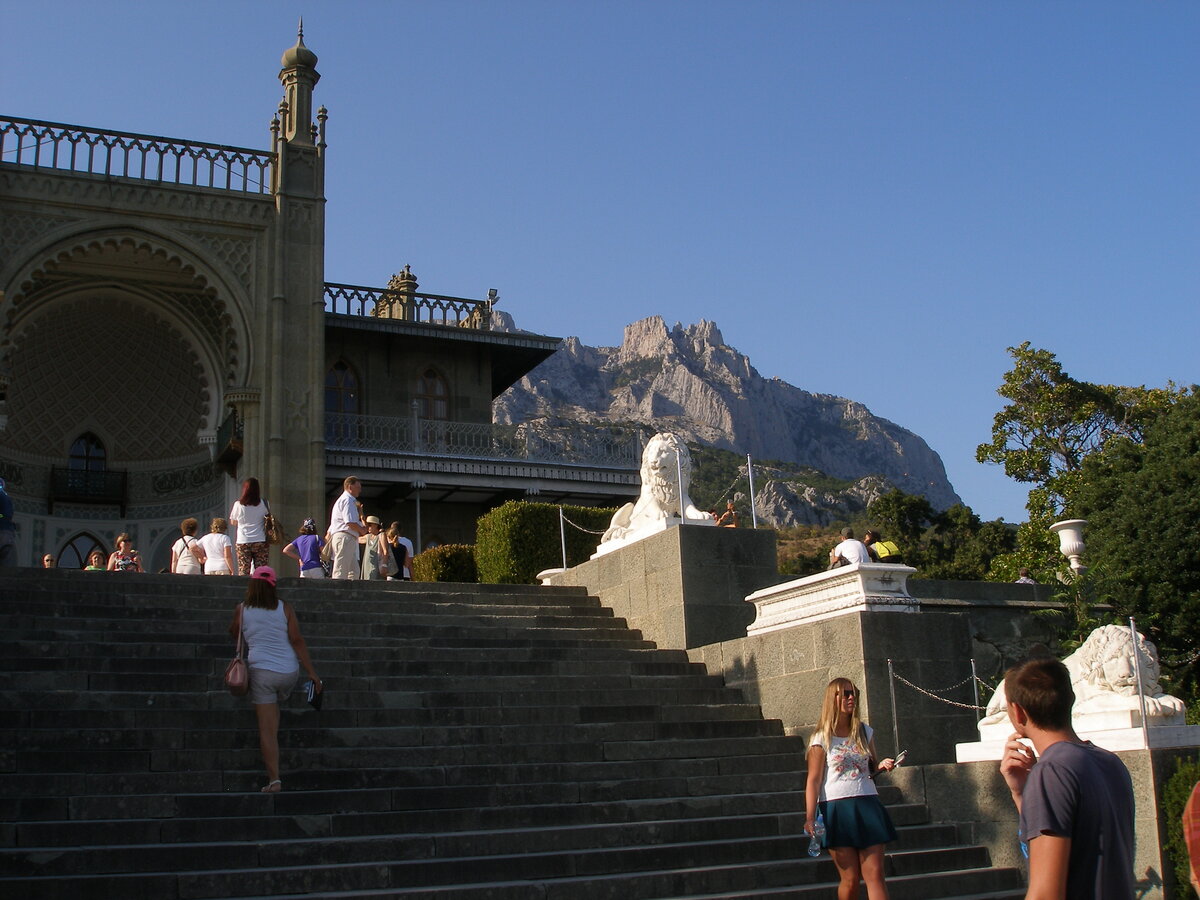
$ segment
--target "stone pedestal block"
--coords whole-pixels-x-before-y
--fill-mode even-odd
[[[618,548],[585,563],[549,577],[547,583],[558,585],[583,585],[618,615],[661,647],[687,649],[741,637],[754,617],[754,608],[744,601],[747,595],[778,580],[776,569],[775,531],[719,528],[685,525],[671,528]]]
[[[889,612],[850,612],[688,651],[693,660],[704,662],[711,673],[724,675],[728,685],[740,688],[750,701],[759,703],[766,717],[781,719],[788,733],[807,737],[816,727],[826,685],[835,677],[848,677],[860,688],[862,717],[876,730],[876,749],[885,756],[907,748],[909,763],[952,762],[956,743],[974,735],[976,718],[970,681],[970,637],[965,616],[941,613],[896,614]],[[941,696],[955,700],[951,704],[897,681],[892,691],[887,661],[891,660],[895,674],[915,685],[940,689]]]

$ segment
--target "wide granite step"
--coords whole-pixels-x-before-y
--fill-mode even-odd
[[[294,604],[328,694],[322,712],[311,711],[297,692],[281,710],[282,793],[266,795],[252,709],[222,689],[220,675],[233,649],[225,630],[247,579],[5,571],[0,585],[0,895],[19,897],[316,897],[543,898],[828,897],[837,878],[829,857],[805,857],[803,744],[678,650],[661,651],[580,589],[280,581],[281,594]],[[954,825],[929,823],[927,810],[880,782],[901,837],[887,852],[892,897],[1002,896],[1020,886],[1015,871],[992,869],[982,848],[959,846]]]
[[[466,890],[536,881],[541,892],[493,894],[477,892],[473,896],[541,896],[567,898],[726,896],[728,891],[757,888],[765,881],[790,884],[800,897],[827,897],[837,874],[830,859],[806,860],[800,838],[779,836],[726,836],[717,840],[602,847],[504,855],[398,858],[386,840],[323,844],[321,865],[311,865],[312,845],[290,841],[235,845],[221,851],[222,868],[188,869],[184,853],[174,857],[186,866],[133,874],[58,874],[34,884],[28,897],[65,896],[66,890],[97,898],[140,896],[202,898],[253,897],[314,894],[328,897],[370,895],[347,892],[397,891],[396,896],[420,896],[438,885],[448,890],[428,896],[467,897]],[[948,846],[891,854],[887,862],[896,883],[893,897],[947,897],[960,890],[1002,886],[979,848]],[[952,880],[939,890],[933,883],[939,873],[950,873]],[[435,852],[432,841],[409,848],[415,852]],[[196,851],[199,861],[216,855],[211,849]],[[898,867],[919,870],[916,874],[894,871]]]

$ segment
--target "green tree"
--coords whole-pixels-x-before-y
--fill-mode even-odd
[[[984,522],[966,505],[956,504],[939,515],[926,537],[922,577],[947,580],[984,580],[987,576],[992,560],[999,554],[1010,551],[1015,547],[1015,530],[999,520]]]
[[[928,500],[922,496],[907,494],[897,488],[879,497],[868,506],[868,513],[873,526],[882,532],[885,538],[893,541],[899,545],[901,554],[907,564],[915,565],[919,558],[922,538],[927,527],[934,522],[936,515]]]
[[[1164,659],[1189,659],[1200,645],[1200,543],[1195,532],[1200,519],[1200,396],[1194,390],[1179,399],[1145,428],[1141,442],[1128,438],[1111,441],[1102,452],[1085,459],[1072,495],[1072,511],[1089,522],[1086,533],[1087,555],[1105,575],[1096,584],[1097,600],[1112,604],[1123,616],[1134,615],[1140,629],[1157,644]],[[1193,692],[1200,682],[1200,666],[1194,661],[1187,665],[1164,665],[1164,670]]]
[[[1002,465],[1009,478],[1032,485],[1027,502],[1029,519],[1018,531],[1016,553],[998,558],[993,575],[1006,578],[1024,564],[1044,578],[1063,567],[1048,528],[1055,521],[1064,517],[1073,497],[1084,461],[1105,448],[1114,437],[1139,443],[1147,427],[1182,394],[1172,384],[1164,389],[1099,385],[1076,380],[1065,372],[1054,354],[1026,343],[1007,349],[1015,362],[997,392],[1009,402],[994,417],[991,441],[977,446],[977,461]]]
[[[1012,550],[1015,544],[1014,530],[999,520],[983,523],[969,507],[959,503],[940,513],[936,513],[925,498],[895,490],[876,499],[868,508],[870,526],[900,545],[903,561],[919,570],[919,577],[950,580],[984,580],[992,560],[998,554]]]

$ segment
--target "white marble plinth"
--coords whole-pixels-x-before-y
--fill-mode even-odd
[[[712,527],[716,524],[710,517],[694,518],[689,516],[686,520],[675,517],[671,517],[642,524],[635,533],[599,544],[596,550],[589,558],[593,560],[616,550],[683,524],[690,526],[705,526]]]
[[[1200,725],[1166,725],[1152,726],[1144,730],[1140,727],[1122,727],[1093,730],[1082,730],[1076,725],[1076,731],[1079,737],[1112,752],[1131,750],[1189,747],[1200,747]],[[998,740],[989,735],[989,739],[976,742],[956,744],[956,761],[961,763],[994,760],[999,761],[1003,755],[1005,744],[1012,728]]]
[[[790,627],[796,624],[819,621],[853,612],[878,611],[901,612],[918,612],[920,602],[907,593],[907,578],[917,571],[910,566],[872,563],[846,566],[765,588],[745,597],[757,607],[757,617],[747,631],[748,635],[755,635]]]

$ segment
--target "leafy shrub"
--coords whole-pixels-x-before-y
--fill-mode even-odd
[[[1200,779],[1200,758],[1181,758],[1176,761],[1176,771],[1167,781],[1163,790],[1162,805],[1167,830],[1166,855],[1174,871],[1177,881],[1175,897],[1180,898],[1193,898],[1197,896],[1190,883],[1188,848],[1184,838],[1181,819],[1184,808],[1195,785]]]
[[[474,583],[478,580],[473,546],[461,544],[445,544],[427,550],[414,556],[411,564],[413,580],[421,582],[443,582]]]
[[[477,524],[475,556],[480,583],[535,584],[537,572],[562,566],[562,543],[560,537],[559,506],[550,504],[510,501],[480,517]],[[598,546],[602,532],[608,528],[615,510],[611,508],[564,506],[567,565],[574,566],[586,561]]]

